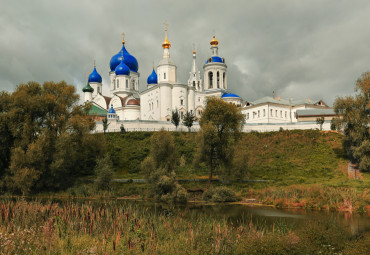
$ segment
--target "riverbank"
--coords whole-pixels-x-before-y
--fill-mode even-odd
[[[369,250],[368,244],[370,237],[368,232],[354,235],[348,227],[341,225],[336,220],[307,220],[305,224],[295,224],[284,221],[278,221],[272,224],[267,224],[262,221],[253,221],[251,216],[234,221],[228,220],[225,216],[221,217],[175,209],[171,207],[157,207],[150,209],[139,204],[110,201],[88,202],[77,202],[70,200],[63,202],[43,201],[45,202],[18,200],[14,201],[0,200],[0,242],[1,252],[5,254],[52,254],[56,253],[69,254],[173,254],[174,250],[178,254],[319,254],[367,254]],[[226,214],[221,210],[222,215]]]

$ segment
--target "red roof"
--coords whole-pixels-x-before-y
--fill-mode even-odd
[[[128,105],[140,105],[140,103],[135,99],[132,99],[128,100],[129,101],[125,104]]]

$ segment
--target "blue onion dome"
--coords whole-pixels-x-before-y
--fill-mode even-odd
[[[226,93],[222,95],[222,98],[239,98],[241,97],[237,95],[232,93]]]
[[[217,56],[214,56],[212,57],[208,59],[207,59],[206,63],[216,62],[223,63],[226,61],[222,58]]]
[[[88,82],[91,83],[91,82],[98,83],[102,83],[102,78],[98,72],[96,71],[96,67],[94,64],[94,69],[92,73],[89,75]]]
[[[113,104],[111,104],[111,108],[109,109],[108,113],[112,113],[110,114],[114,113],[115,114],[116,113],[113,107]]]
[[[157,84],[158,82],[157,75],[154,69],[154,67],[152,72],[147,79],[147,84]]]
[[[110,67],[111,71],[114,71],[117,66],[121,63],[121,62],[123,58],[124,63],[128,66],[131,71],[136,72],[138,71],[138,63],[135,57],[129,54],[126,49],[124,43],[123,44],[121,51],[117,53],[117,54],[112,57],[110,61]],[[121,52],[123,52],[123,56],[122,57],[122,53]]]
[[[121,60],[121,63],[115,68],[115,72],[117,76],[120,75],[128,75],[130,74],[130,70],[128,66],[125,64],[123,60]]]
[[[82,90],[84,92],[91,92],[91,94],[94,90],[90,85],[88,82],[86,85]]]

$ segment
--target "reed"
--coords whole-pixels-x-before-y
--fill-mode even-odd
[[[174,254],[231,254],[298,254],[302,251],[310,254],[319,252],[324,245],[331,245],[337,252],[345,250],[347,244],[359,242],[361,248],[361,242],[353,238],[347,229],[332,229],[331,225],[321,227],[318,223],[312,223],[315,227],[313,231],[308,233],[305,229],[295,229],[283,224],[275,224],[272,228],[268,228],[262,223],[253,223],[251,219],[244,219],[237,222],[231,222],[226,219],[220,219],[194,214],[183,215],[179,213],[171,213],[171,209],[159,212],[152,211],[135,204],[125,203],[118,204],[113,201],[93,202],[88,201],[83,203],[74,201],[60,202],[49,202],[16,200],[2,200],[0,204],[0,254]],[[329,236],[324,243],[317,243],[311,242],[313,237],[322,235]],[[340,232],[340,238],[332,233],[332,231]],[[335,236],[336,240],[331,240],[330,236]]]

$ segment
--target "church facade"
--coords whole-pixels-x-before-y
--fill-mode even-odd
[[[172,126],[171,122],[172,111],[178,110],[181,122],[187,112],[192,112],[198,120],[204,109],[208,97],[218,97],[227,102],[237,105],[245,116],[244,130],[255,130],[253,125],[267,125],[262,130],[268,131],[277,129],[276,124],[296,124],[289,129],[299,129],[314,128],[315,124],[309,116],[333,116],[333,110],[321,100],[312,100],[308,99],[298,100],[285,100],[278,97],[265,97],[253,102],[244,102],[241,97],[233,93],[228,92],[227,69],[226,60],[218,55],[218,41],[214,35],[210,43],[210,55],[203,66],[203,77],[197,65],[196,52],[193,50],[192,65],[187,83],[180,83],[177,78],[177,67],[171,58],[170,52],[171,44],[167,36],[167,27],[165,33],[165,38],[162,44],[163,50],[162,58],[146,80],[147,85],[145,90],[139,92],[139,65],[137,59],[128,52],[123,38],[121,50],[111,58],[110,63],[109,81],[110,95],[102,95],[102,76],[97,72],[95,64],[93,70],[89,75],[87,85],[83,88],[84,96],[84,101],[92,104],[92,113],[97,121],[96,131],[100,133],[103,129],[101,120],[107,116],[109,123],[108,131],[119,131],[122,125],[130,126],[132,130],[158,130]],[[313,123],[302,123],[309,119]],[[195,130],[200,128],[195,122]]]
[[[203,67],[204,75],[203,80],[197,65],[196,58],[196,52],[193,51],[192,67],[189,73],[189,78],[187,84],[180,83],[177,78],[177,65],[172,61],[170,53],[171,44],[167,36],[167,30],[166,28],[165,38],[162,44],[163,50],[163,56],[155,69],[154,66],[152,72],[147,79],[147,88],[143,91],[139,92],[139,80],[138,63],[135,57],[127,52],[124,39],[122,42],[122,49],[110,59],[110,95],[105,97],[102,93],[102,79],[95,66],[93,71],[89,76],[87,85],[83,89],[85,102],[91,102],[94,106],[111,112],[114,111],[117,121],[132,121],[136,120],[159,121],[169,122],[173,111],[178,109],[181,121],[187,112],[192,112],[199,119],[205,107],[206,98],[212,96],[221,97],[226,101],[233,103],[239,106],[242,106],[242,98],[236,95],[227,92],[227,66],[224,58],[219,57],[218,52],[218,41],[214,35],[210,42],[211,53]]]

